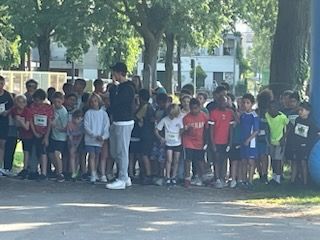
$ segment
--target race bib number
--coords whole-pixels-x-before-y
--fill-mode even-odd
[[[1,103],[3,104],[0,104],[0,113],[1,113],[5,112],[6,108],[5,110],[5,103]]]
[[[265,136],[266,135],[266,131],[264,130],[260,130],[259,132],[259,136]]]
[[[47,116],[43,115],[35,115],[34,118],[34,122],[35,126],[46,127],[47,127]]]
[[[178,142],[179,140],[179,133],[170,133],[166,134],[166,142]]]
[[[298,123],[295,128],[295,134],[302,137],[307,138],[308,136],[309,126],[308,126]]]

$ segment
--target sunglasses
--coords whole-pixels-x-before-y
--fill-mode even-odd
[[[27,85],[27,88],[36,88],[36,85],[30,84],[32,85]]]

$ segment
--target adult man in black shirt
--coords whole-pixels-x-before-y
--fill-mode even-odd
[[[135,92],[133,83],[127,80],[127,66],[123,63],[118,63],[111,68],[114,81],[115,79],[115,84],[110,89],[110,96],[111,118],[113,122],[110,128],[110,149],[111,155],[118,165],[119,175],[117,180],[112,183],[106,185],[106,188],[111,189],[124,189],[132,185],[131,180],[128,176],[129,154],[129,147],[131,134],[134,126],[134,102]]]
[[[4,88],[5,82],[5,78],[1,76],[0,77],[0,130],[0,176],[4,174],[5,174],[5,172],[2,168],[4,160],[4,155],[5,145],[8,133],[9,123],[8,114],[9,110],[13,107],[13,101],[12,97],[9,92],[7,92]]]

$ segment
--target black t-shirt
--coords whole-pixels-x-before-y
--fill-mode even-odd
[[[319,138],[318,132],[319,134],[320,130],[316,125],[313,120],[309,117],[308,119],[303,119],[300,117],[298,117],[295,122],[295,124],[293,129],[293,133],[292,142],[295,144],[293,145],[298,147],[302,146],[307,147],[307,149],[311,151],[311,150],[316,142]]]
[[[8,92],[4,90],[3,94],[1,95],[0,96],[0,113],[10,110],[13,106],[13,99],[9,92]],[[8,124],[8,116],[1,116],[0,114],[0,125],[3,126],[7,126]]]
[[[218,106],[217,102],[214,100],[213,101],[209,103],[206,107],[209,113],[217,108]]]
[[[110,104],[111,114],[114,122],[115,121],[129,121],[134,120],[134,114],[135,104],[134,100],[135,96],[135,89],[134,85],[131,81],[127,81],[118,85],[113,85],[110,89]]]
[[[151,104],[148,104],[146,113],[144,119],[143,117],[142,133],[141,135],[142,139],[148,139],[152,141],[154,137],[155,116],[155,112]]]

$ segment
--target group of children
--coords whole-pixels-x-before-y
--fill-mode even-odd
[[[139,79],[132,81],[135,88],[136,98],[133,104],[135,121],[130,143],[130,159],[128,173],[132,180],[137,177],[137,162],[139,166],[139,175],[143,184],[151,184],[172,186],[182,181],[184,186],[210,184],[206,176],[210,173],[214,173],[214,184],[217,188],[230,187],[252,187],[254,176],[257,170],[263,183],[280,185],[283,174],[284,160],[291,161],[293,183],[301,179],[303,184],[308,184],[307,158],[319,135],[319,130],[310,117],[311,105],[307,102],[300,103],[299,94],[286,91],[281,98],[281,104],[273,100],[272,93],[266,89],[257,96],[258,105],[253,95],[247,94],[236,100],[224,86],[219,86],[214,93],[214,100],[206,106],[208,95],[199,92],[195,99],[187,92],[181,92],[180,104],[171,103],[169,96],[162,91],[151,95],[149,91],[139,87]],[[89,180],[92,184],[97,181],[110,182],[116,177],[116,173],[113,158],[109,153],[109,132],[111,123],[109,93],[101,79],[94,82],[95,89],[92,94],[85,93],[86,82],[78,78],[73,85],[64,84],[64,93],[50,89],[47,93],[41,89],[29,89],[31,84],[36,85],[34,79],[27,82],[28,93],[14,97],[4,90],[5,79],[0,76],[0,161],[4,160],[5,152],[9,149],[8,133],[9,125],[15,126],[23,147],[24,163],[23,170],[17,175],[21,178],[45,180],[53,175],[59,183],[66,179],[77,180]],[[267,179],[270,159],[273,172],[272,180]],[[0,174],[7,175],[9,171],[1,169]],[[33,168],[31,162],[37,162]]]

